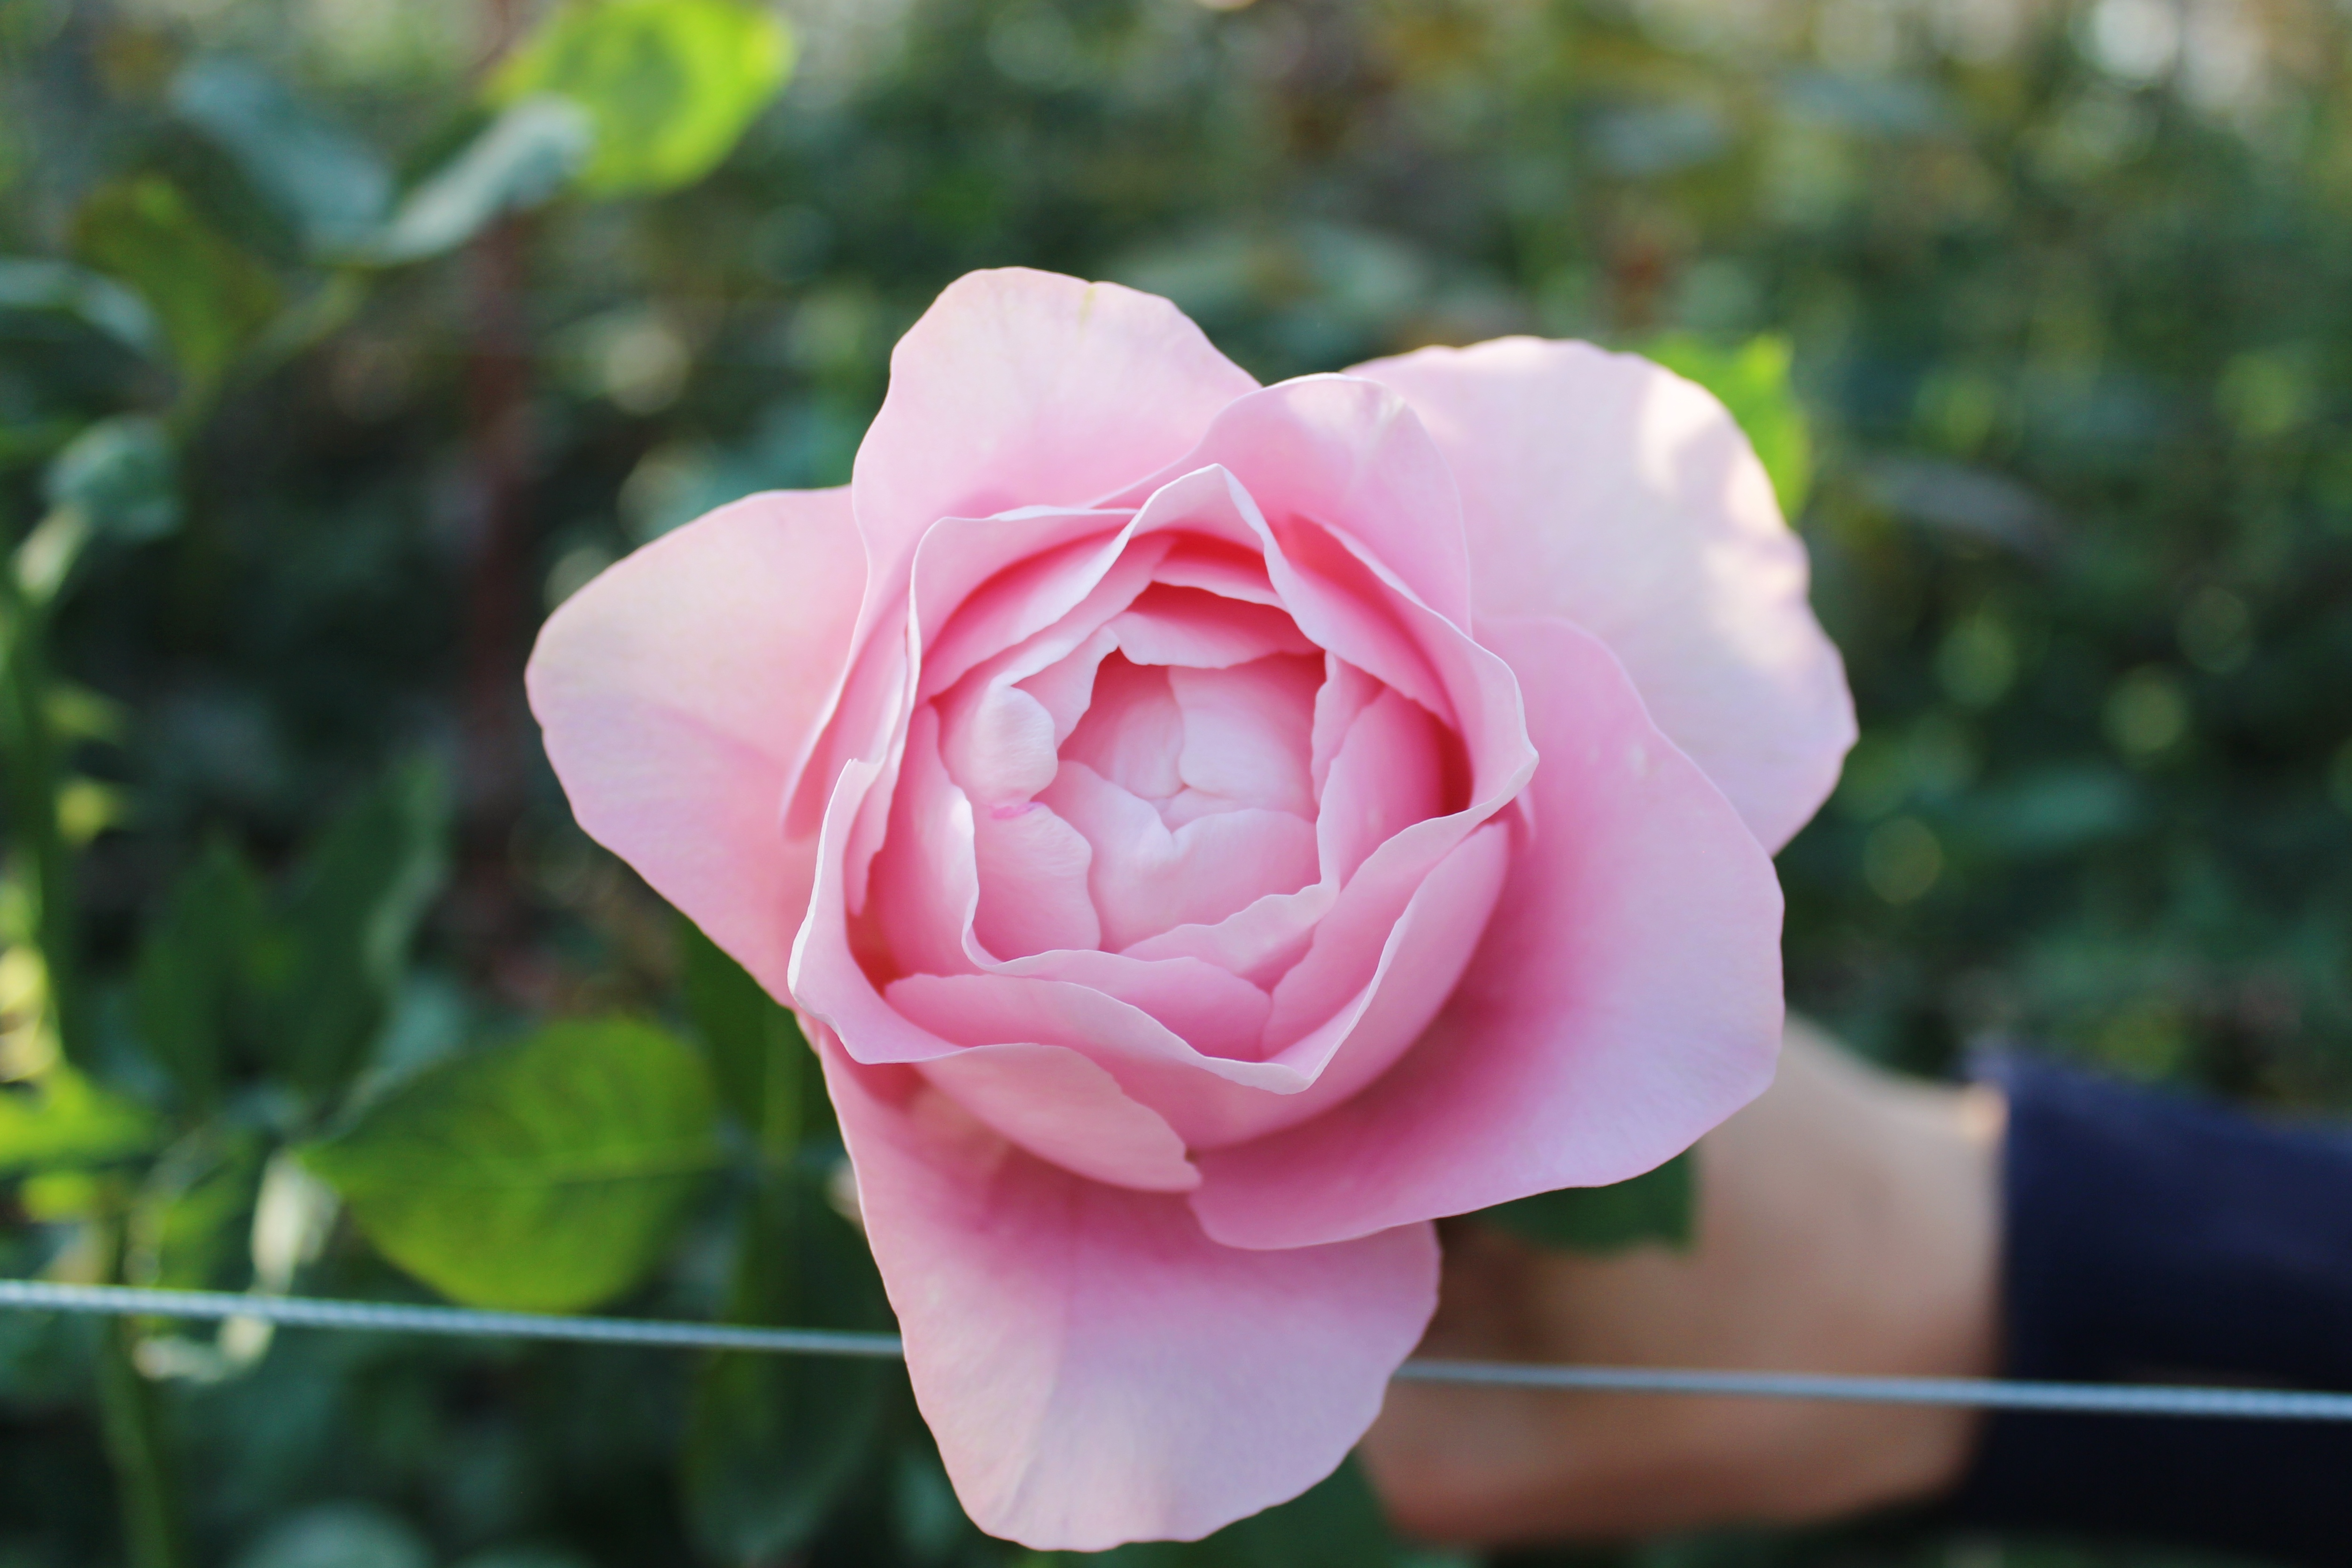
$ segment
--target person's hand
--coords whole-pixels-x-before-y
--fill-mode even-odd
[[[1541,1250],[1469,1220],[1447,1226],[1441,1303],[1422,1353],[1466,1359],[1915,1375],[1986,1375],[1996,1370],[2000,1100],[1996,1091],[1899,1080],[1859,1063],[1793,1020],[1777,1081],[1760,1100],[1699,1142],[1696,1240],[1687,1253],[1651,1246],[1607,1258]],[[1970,1412],[1933,1407],[1396,1384],[1360,1453],[1393,1521],[1411,1534],[1478,1543],[1621,1536],[1738,1521],[1798,1523],[1933,1496],[1958,1481],[1979,1425]]]

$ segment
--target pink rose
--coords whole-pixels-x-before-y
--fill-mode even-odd
[[[1746,440],[1707,394],[1640,359],[1525,338],[1419,353],[1261,389],[1168,302],[1113,286],[1011,269],[954,283],[896,348],[889,390],[844,489],[753,495],[642,549],[569,600],[545,626],[529,672],[531,702],[579,820],[800,1013],[821,1055],[919,1397],[963,1504],[982,1528],[1042,1549],[1197,1536],[1307,1489],[1357,1441],[1433,1309],[1436,1219],[1556,1188],[1620,1182],[1662,1163],[1760,1091],[1772,1072],[1781,1016],[1774,851],[1825,796],[1854,730],[1840,663],[1806,605],[1807,563]]]

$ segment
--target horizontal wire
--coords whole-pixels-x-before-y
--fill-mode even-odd
[[[904,1355],[900,1336],[883,1332],[768,1328],[710,1323],[589,1317],[184,1289],[162,1289],[0,1279],[0,1305],[93,1314],[134,1315],[206,1320],[253,1319],[287,1326],[396,1332],[894,1359]]]
[[[2352,1394],[2233,1387],[1802,1373],[1613,1366],[1518,1364],[1415,1358],[1403,1363],[1393,1375],[1399,1380],[1542,1389],[1736,1396],[2092,1414],[2335,1422],[2352,1422]]]
[[[1415,1358],[1397,1369],[1398,1380],[1517,1388],[1775,1398],[2100,1414],[2312,1421],[2352,1421],[2352,1394],[2246,1388],[1849,1375],[1613,1366],[1525,1364]],[[108,1315],[136,1315],[202,1320],[254,1319],[291,1327],[890,1359],[904,1355],[901,1337],[884,1332],[769,1328],[695,1322],[585,1317],[334,1300],[0,1279],[0,1307]]]

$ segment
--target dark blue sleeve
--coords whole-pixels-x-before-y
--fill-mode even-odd
[[[2352,1135],[2329,1128],[2273,1121],[2010,1058],[1987,1067],[2011,1097],[2005,1161],[2004,1375],[2033,1379],[2212,1383],[2352,1391]],[[2352,1426],[2301,1423],[2000,1413],[1992,1416],[1954,1505],[1965,1524],[2239,1552],[2301,1563],[2352,1563]]]

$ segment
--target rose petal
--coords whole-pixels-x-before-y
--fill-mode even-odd
[[[1359,715],[1333,761],[1320,797],[1317,828],[1322,878],[1336,884],[1345,884],[1378,847],[1409,826],[1444,812],[1444,737],[1426,710],[1392,691],[1384,691]]]
[[[1538,763],[1529,742],[1518,681],[1507,663],[1415,603],[1401,600],[1392,608],[1417,624],[1434,668],[1440,668],[1461,720],[1455,733],[1468,762],[1470,798],[1456,810],[1410,824],[1381,841],[1353,872],[1317,926],[1307,952],[1273,984],[1275,1005],[1265,1048],[1276,1053],[1319,1026],[1370,979],[1383,943],[1423,878],[1477,826],[1498,813],[1522,814],[1519,795]],[[1463,786],[1449,778],[1448,793]]]
[[[1194,324],[1167,300],[1118,287],[1021,268],[969,273],[948,287],[893,350],[888,392],[857,453],[851,490],[876,588],[890,598],[902,590],[918,540],[941,517],[980,518],[1022,507],[1083,507],[1160,468],[1192,447],[1223,407],[1257,389],[1255,381],[1216,351]]]
[[[903,1333],[915,1394],[966,1511],[983,1530],[1040,1550],[1096,1551],[1139,1538],[1193,1539],[1305,1489],[1337,1466],[1379,1410],[1389,1375],[1416,1342],[1434,1305],[1438,1254],[1432,1227],[1420,1225],[1338,1246],[1251,1253],[1209,1243],[1181,1199],[1094,1184],[1024,1155],[899,1069],[864,1069],[825,1048],[824,1068],[856,1173],[861,1212]]]
[[[982,808],[1021,805],[1051,783],[1058,765],[1053,716],[1037,699],[1017,686],[985,681],[962,700],[941,704],[940,755],[951,778]]]
[[[1325,681],[1318,692],[1313,718],[1310,768],[1312,786],[1319,801],[1332,763],[1360,713],[1385,689],[1376,679],[1335,655],[1327,654]]]
[[[1111,503],[1135,504],[1170,478],[1214,464],[1229,469],[1278,528],[1296,517],[1344,525],[1390,567],[1422,600],[1460,626],[1467,626],[1471,609],[1469,561],[1459,496],[1444,458],[1410,407],[1391,389],[1351,377],[1319,375],[1294,379],[1234,400],[1221,411],[1192,450]]]
[[[1115,640],[1108,629],[1098,629],[1076,648],[1018,684],[1045,707],[1054,723],[1054,744],[1057,749],[1066,743],[1090,707],[1099,665],[1115,649]]]
[[[1318,809],[1309,771],[1309,744],[1317,690],[1321,683],[1321,661],[1280,654],[1224,669],[1169,668],[1167,675],[1171,696],[1181,716],[1182,740],[1177,769],[1184,785],[1205,795],[1238,805],[1287,812],[1312,822]]]
[[[810,1020],[834,1031],[846,1052],[862,1063],[922,1062],[952,1052],[955,1044],[912,1023],[886,1002],[851,949],[843,848],[854,822],[877,786],[882,768],[876,763],[856,759],[843,767],[825,812],[815,857],[815,871],[808,914],[793,944],[788,973],[791,1003]]]
[[[1203,1056],[1255,1059],[1271,1005],[1267,994],[1229,970],[1192,957],[1144,960],[1124,954],[1070,949],[1005,961],[982,959],[973,966],[988,973],[1068,983],[1087,987],[1142,1011]]]
[[[973,703],[1008,702],[998,717],[1012,720],[1014,731],[987,737],[995,743],[1018,742],[1019,705],[1031,699],[1006,697],[1002,689],[1051,666],[1085,641],[1142,589],[1167,541],[1129,542],[1130,530],[1121,530],[1109,539],[1057,550],[1039,563],[1054,581],[1036,593],[1034,574],[1014,573],[1024,591],[985,595],[981,616],[990,616],[1006,596],[1019,600],[1018,616],[992,620],[990,630],[1022,640],[992,652],[947,698],[944,717],[949,744],[959,744]],[[867,741],[884,768],[880,779],[846,837],[845,889],[853,913],[865,910],[870,862],[880,848],[898,781],[900,750],[889,743],[898,715],[906,710],[909,677],[930,672],[913,668],[903,647],[889,656],[881,646],[867,647],[844,701],[873,684],[867,671],[880,667],[897,670],[898,686],[891,700],[873,710],[876,727]],[[975,768],[997,805],[1021,797],[1021,757],[1010,756],[1001,769]],[[818,747],[810,769],[839,765],[838,752],[853,725]],[[1050,745],[1034,735],[1033,776],[1049,777]],[[1053,517],[1000,520],[1007,529],[1052,526]],[[805,778],[786,820],[796,820],[814,785]],[[959,614],[945,630],[948,642],[968,627],[970,617]],[[956,526],[952,519],[927,539],[927,544]],[[953,763],[977,761],[961,751],[950,758]],[[928,551],[918,561],[918,578],[929,557]]]
[[[1199,1173],[1187,1160],[1183,1144],[1164,1120],[1124,1094],[1109,1074],[1079,1054],[1064,1047],[1018,1043],[971,1047],[922,1064],[918,1070],[963,1109],[1025,1151],[1076,1175],[1123,1187],[1153,1192],[1185,1192],[1199,1185]]]
[[[792,769],[814,731],[847,655],[852,610],[865,574],[845,490],[755,495],[686,525],[632,554],[565,601],[541,630],[525,678],[551,763],[585,832],[616,853],[772,992],[782,993],[790,946],[809,902],[813,844],[787,842],[780,818]]]
[[[1461,350],[1430,349],[1357,368],[1406,395],[1449,460],[1463,494],[1478,616],[1563,616],[1598,635],[1625,665],[1657,723],[1731,799],[1769,850],[1781,846],[1828,795],[1856,729],[1841,661],[1808,607],[1805,549],[1781,520],[1768,478],[1736,424],[1709,394],[1645,361],[1582,345],[1516,338]]]
[[[1317,923],[1328,913],[1337,897],[1338,888],[1318,882],[1292,893],[1265,895],[1220,921],[1178,925],[1119,950],[1126,956],[1146,959],[1191,957],[1216,965],[1261,986],[1271,986],[1305,953]]]
[[[1317,655],[1321,651],[1301,635],[1289,616],[1278,608],[1255,605],[1190,587],[1173,587],[1158,583],[1108,625],[1129,660],[1139,663],[1214,668],[1238,665],[1276,654]]]
[[[1223,1148],[1305,1122],[1359,1092],[1413,1046],[1468,964],[1496,900],[1510,861],[1510,828],[1492,821],[1461,842],[1423,878],[1384,942],[1370,981],[1318,1026],[1269,1059],[1311,1080],[1297,1093],[1278,1096],[1220,1083],[1171,1102],[1192,1147],[1204,1151]]]
[[[937,713],[928,705],[918,709],[911,721],[898,790],[892,805],[889,831],[874,864],[870,916],[885,939],[892,961],[900,972],[953,973],[976,967],[964,952],[964,936],[973,922],[981,897],[973,809],[968,797],[949,777],[939,757]],[[1092,915],[1080,867],[1076,890],[1089,920]]]
[[[889,984],[889,1004],[906,1026],[958,1047],[987,1047],[1010,1039],[1071,1048],[1118,1080],[1120,1089],[1163,1115],[1187,1145],[1196,1141],[1187,1121],[1189,1098],[1205,1084],[1239,1084],[1255,1096],[1292,1096],[1307,1086],[1307,1076],[1287,1065],[1204,1055],[1150,1014],[1090,985],[1005,973],[970,975],[908,975]]]
[[[1184,787],[1179,765],[1184,744],[1184,717],[1170,688],[1169,670],[1158,666],[1139,666],[1122,658],[1108,658],[1097,671],[1089,707],[1058,752],[1059,763],[1080,763],[1129,793],[1149,802],[1171,797]]]
[[[1297,1123],[1351,1096],[1380,1075],[1419,1037],[1444,1003],[1475,955],[1514,858],[1511,827],[1504,821],[1488,821],[1456,846],[1423,879],[1382,946],[1378,964],[1363,989],[1320,1026],[1286,1047],[1273,1058],[1314,1077],[1314,1086],[1287,1101],[1278,1120],[1266,1120],[1265,1130]]]
[[[1154,569],[1174,542],[1162,537],[1136,540],[1129,524],[1048,548],[1041,542],[1058,535],[1060,520],[1050,514],[1033,518],[945,519],[926,537],[915,568],[918,598],[938,601],[936,608],[917,617],[924,639],[919,698],[933,697],[984,665],[1019,661],[1024,668],[1013,679],[1024,679],[1081,644],[1149,587]]]
[[[979,896],[972,928],[975,937],[994,955],[1012,958],[1059,949],[1096,949],[1102,944],[1102,926],[1090,892],[1092,847],[1078,831],[1039,801],[977,812],[974,826]]]
[[[1240,601],[1278,607],[1282,602],[1267,578],[1262,560],[1255,553],[1221,540],[1182,539],[1154,571],[1155,581],[1181,587],[1194,587]]]
[[[1400,1223],[1471,1211],[1560,1186],[1614,1184],[1657,1165],[1755,1097],[1770,1079],[1780,1029],[1780,892],[1769,860],[1726,798],[1654,726],[1622,668],[1598,640],[1562,621],[1481,622],[1480,637],[1517,670],[1542,762],[1532,784],[1536,832],[1521,847],[1477,953],[1435,1023],[1393,1068],[1352,1100],[1300,1126],[1196,1159],[1206,1178],[1192,1202],[1210,1233],[1231,1245],[1283,1248],[1376,1233]]]
[[[1294,891],[1317,879],[1315,832],[1310,823],[1286,811],[1244,808],[1203,816],[1171,830],[1150,803],[1105,779],[1083,763],[1065,760],[1053,785],[1037,797],[1079,832],[1094,848],[1088,883],[1107,948],[1118,950],[1176,925],[1220,921],[1265,894]]]

